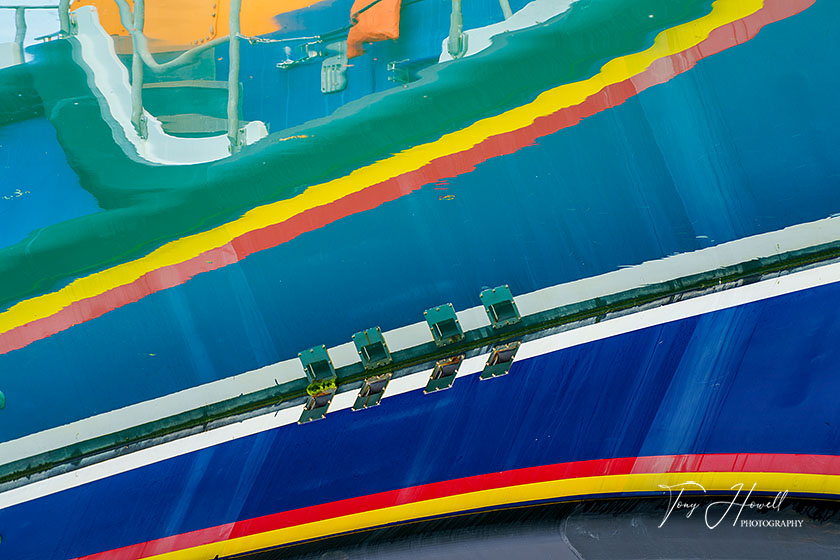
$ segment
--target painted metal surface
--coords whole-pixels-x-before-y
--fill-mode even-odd
[[[840,218],[831,218],[728,243],[691,253],[686,253],[593,277],[516,296],[517,305],[527,316],[559,308],[574,310],[596,302],[606,294],[639,294],[647,292],[652,284],[661,295],[663,286],[679,286],[683,282],[668,282],[673,278],[720,278],[721,270],[741,269],[744,262],[750,268],[761,262],[777,262],[778,255],[802,254],[816,242],[821,247],[831,246],[840,235]],[[15,461],[64,446],[67,441],[85,441],[160,421],[171,426],[164,419],[188,413],[207,404],[229,399],[231,394],[257,394],[297,379],[304,384],[302,364],[295,358],[234,376],[81,420],[0,444],[0,456]],[[840,277],[839,265],[828,265],[815,270],[769,277],[755,286],[743,286],[718,294],[711,294],[636,314],[633,321],[601,321],[594,332],[582,337],[577,335],[563,344],[580,343],[674,320],[831,283]],[[404,351],[432,341],[432,334],[425,320],[386,332],[391,351]],[[328,350],[337,367],[361,365],[355,345],[349,342]],[[489,326],[489,319],[482,306],[457,312],[463,326],[471,330]],[[254,430],[247,421],[239,425],[238,436],[281,425],[272,421]],[[403,386],[403,391],[424,386],[424,379],[415,386]],[[480,359],[476,371],[482,368]]]
[[[417,558],[502,560],[513,557],[523,557],[535,560],[609,560],[620,558],[627,560],[648,559],[654,556],[676,560],[685,560],[700,557],[712,560],[722,560],[736,557],[742,560],[785,559],[794,557],[833,560],[838,554],[838,544],[833,525],[838,516],[837,509],[828,503],[823,517],[812,515],[817,510],[813,501],[785,500],[780,510],[769,513],[747,509],[734,527],[730,523],[737,513],[732,510],[712,532],[701,517],[709,507],[710,523],[716,522],[727,504],[709,505],[710,500],[696,500],[693,496],[691,504],[700,506],[691,518],[672,517],[661,527],[664,506],[662,499],[609,501],[524,508],[414,524],[410,528],[396,527],[337,538],[288,549],[280,549],[243,556],[242,560],[278,560],[293,555],[300,560],[355,560],[362,557],[389,560]],[[759,526],[777,521],[788,526]],[[742,520],[755,525],[740,526]]]
[[[519,360],[534,358],[557,350],[581,345],[684,319],[692,318],[835,283],[840,281],[840,262],[765,279],[759,282],[675,302],[591,323],[578,324],[575,328],[524,342],[517,354]],[[0,497],[0,507],[6,507],[132,470],[139,467],[210,447],[231,440],[245,437],[295,423],[300,417],[304,405],[289,407],[267,411],[244,420],[215,426],[184,437],[153,442],[149,445],[125,449],[111,460],[85,461],[84,468],[67,472],[61,469],[53,476],[28,479],[24,486],[6,485]],[[426,387],[435,364],[428,364],[430,368],[400,376],[389,384],[385,400]],[[64,426],[58,432],[74,434],[80,439],[84,439],[89,423],[118,422],[127,419],[110,413],[84,421]],[[487,356],[479,354],[465,359],[458,370],[458,377],[474,375],[483,371]],[[148,414],[163,410],[170,396],[136,405],[135,410],[117,411],[129,413],[127,420],[132,420],[132,414]],[[49,445],[62,445],[61,433],[55,434],[51,430],[26,439],[29,444],[41,441],[41,448],[53,449]],[[330,407],[332,412],[350,409],[355,402],[355,390],[339,393]],[[20,453],[19,441],[3,444],[2,452]],[[142,422],[135,419],[131,426]]]
[[[2,184],[0,197],[0,247],[7,247],[27,238],[31,232],[50,224],[102,211],[96,199],[79,185],[79,181],[68,164],[56,137],[56,131],[46,118],[35,118],[0,126],[0,166],[2,170]]]
[[[583,105],[557,110],[569,85],[556,101],[544,96],[480,125],[498,127],[483,135],[473,127],[431,143],[443,158],[409,174],[404,152],[338,180],[310,187],[297,197],[249,212],[243,218],[204,233],[188,235],[209,214],[231,216],[235,208],[278,192],[277,176],[288,185],[306,183],[306,170],[332,174],[308,159],[325,136],[347,149],[353,123],[387,116],[403,100],[453,91],[458,76],[487,81],[479,91],[490,92],[498,81],[486,68],[507,68],[523,49],[552,39],[566,27],[584,33],[606,16],[600,3],[575,4],[568,16],[509,36],[506,48],[453,63],[419,86],[367,100],[356,114],[348,107],[328,121],[296,129],[223,164],[177,171],[121,163],[112,169],[101,162],[120,155],[102,151],[96,165],[75,159],[85,185],[109,211],[87,225],[64,223],[4,252],[3,293],[9,303],[28,297],[3,313],[3,371],[27,371],[27,377],[10,376],[6,384],[24,397],[1,430],[5,440],[273,363],[315,343],[337,344],[371,323],[391,327],[409,322],[420,310],[450,299],[459,307],[471,307],[480,288],[506,283],[520,293],[832,214],[838,202],[832,181],[837,140],[830,127],[835,74],[817,71],[829,64],[834,35],[820,31],[836,14],[833,2],[769,2],[703,3],[656,3],[620,40],[577,55],[590,57],[582,77],[618,54],[646,48],[660,29],[673,29],[647,50],[607,66],[586,84],[612,79],[619,86],[604,90],[597,84]],[[394,145],[393,132],[419,120],[446,122],[447,113],[420,109],[377,129],[375,139]],[[120,264],[127,246],[144,253],[143,237],[183,236],[147,256]],[[54,121],[71,153],[79,132],[71,117]],[[66,286],[68,268],[101,271]],[[509,216],[520,224],[512,233],[494,227],[496,216]],[[39,285],[19,272],[22,264],[44,276]],[[517,94],[523,99],[546,86],[528,82]],[[369,255],[383,255],[388,266],[372,268]],[[97,352],[78,352],[90,340],[97,341]],[[778,83],[779,68],[790,68],[791,78]],[[338,314],[358,300],[375,303]],[[33,298],[47,283],[57,291]],[[437,108],[459,99],[446,93]],[[135,197],[139,204],[124,207],[125,197]],[[58,406],[70,394],[75,407]],[[757,84],[778,84],[758,94]],[[375,232],[359,243],[358,231]],[[326,324],[305,319],[333,316]],[[510,119],[527,110],[521,125]],[[791,35],[810,39],[790,43]],[[680,32],[692,39],[683,46]],[[514,122],[514,131],[498,135]]]
[[[237,151],[215,146],[212,156],[155,147],[135,134],[127,116],[125,41],[108,39],[91,6],[76,9],[74,34],[29,47],[27,63],[0,69],[0,189],[0,255],[0,444],[51,433],[68,441],[88,436],[73,423],[127,407],[177,401],[179,391],[191,391],[206,404],[244,391],[233,376],[280,363],[308,347],[344,345],[355,360],[350,335],[377,325],[385,332],[421,321],[423,311],[448,302],[487,321],[478,293],[507,284],[514,295],[553,290],[630,266],[709,248],[723,262],[730,247],[755,235],[835,243],[839,149],[836,61],[840,4],[827,0],[585,0],[553,4],[512,0],[509,20],[496,0],[463,3],[469,55],[449,61],[444,54],[453,2],[438,0],[402,0],[398,40],[373,44],[346,69],[347,87],[329,96],[320,93],[322,46],[346,39],[353,0],[299,1],[279,7],[259,2],[243,22],[241,52],[242,122],[265,123],[274,131]],[[719,493],[754,481],[759,492],[788,491],[801,496],[840,499],[840,413],[836,407],[840,289],[834,264],[742,291],[731,290],[523,344],[507,376],[479,380],[486,356],[470,356],[445,390],[423,394],[429,371],[391,380],[379,406],[354,411],[355,393],[338,393],[327,419],[298,426],[299,407],[172,441],[0,493],[0,559],[202,559],[228,556],[375,527],[533,502],[662,495],[661,485],[693,480]],[[227,79],[229,45],[219,45],[194,65],[155,82]],[[204,23],[195,28],[162,29],[157,54],[180,45]],[[224,32],[225,6],[210,16],[205,41]],[[207,144],[208,138],[171,137],[171,146]]]
[[[326,420],[301,426],[293,424],[196,451],[0,510],[4,550],[16,558],[72,558],[129,546],[125,551],[100,555],[95,558],[139,558],[180,550],[173,558],[200,558],[229,554],[368,526],[503,504],[594,495],[662,494],[658,484],[674,484],[689,478],[716,490],[728,490],[733,484],[757,482],[759,490],[789,489],[794,494],[840,496],[840,436],[835,402],[838,320],[819,311],[840,302],[838,283],[677,321],[516,361],[507,376],[481,382],[477,375],[459,378],[451,389],[425,396],[420,389],[389,398],[373,410],[333,412]],[[211,545],[221,539],[232,539],[228,545]]]

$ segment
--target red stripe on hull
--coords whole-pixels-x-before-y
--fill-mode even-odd
[[[292,510],[195,531],[86,556],[76,560],[135,560],[150,556],[299,525],[390,507],[480,491],[550,481],[612,475],[665,473],[728,472],[763,472],[829,475],[840,475],[840,456],[760,454],[742,454],[680,455],[604,459],[556,464],[481,475],[400,489]]]
[[[473,171],[479,164],[492,158],[510,154],[535,143],[537,139],[576,125],[586,118],[624,103],[631,97],[655,85],[659,85],[692,68],[701,60],[752,39],[764,26],[797,14],[814,4],[816,0],[767,0],[763,8],[747,17],[714,30],[706,40],[685,51],[660,59],[636,76],[606,87],[580,104],[537,119],[528,127],[490,137],[468,150],[439,158],[421,168],[371,186],[326,205],[307,210],[283,222],[243,234],[224,246],[209,250],[187,261],[152,271],[132,283],[114,288],[96,296],[75,302],[57,313],[15,328],[0,335],[0,354],[15,350],[121,307],[137,301],[158,291],[184,284],[195,275],[235,263],[256,252],[276,247],[305,233],[316,230],[342,218],[372,209],[433,183]]]

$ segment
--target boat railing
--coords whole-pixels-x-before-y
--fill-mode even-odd
[[[228,74],[227,133],[232,154],[240,148],[239,113],[240,109],[239,88],[239,45],[241,0],[230,0],[230,35],[217,38],[190,49],[167,63],[158,63],[150,51],[147,38],[143,32],[145,7],[144,0],[135,0],[133,11],[126,0],[115,0],[118,7],[122,25],[128,30],[131,37],[133,49],[132,62],[132,123],[140,136],[146,138],[147,132],[143,115],[142,89],[144,63],[152,72],[161,73],[191,64],[202,52],[229,41],[229,70]]]
[[[230,19],[230,35],[209,41],[185,51],[172,60],[159,64],[150,51],[147,38],[143,32],[145,16],[145,0],[135,0],[133,10],[126,0],[114,0],[118,8],[121,22],[131,36],[133,50],[131,70],[131,122],[138,135],[145,140],[149,136],[143,105],[144,66],[155,73],[163,73],[192,64],[202,52],[229,41],[230,66],[228,80],[227,129],[231,154],[241,147],[239,113],[240,109],[239,86],[239,52],[241,0],[231,0]],[[29,5],[13,4],[0,4],[0,9],[10,9],[15,11],[15,34],[14,41],[17,63],[24,63],[24,42],[27,30],[25,14],[27,10],[46,9],[58,11],[60,31],[37,39],[47,39],[70,36],[74,34],[70,11],[72,0],[59,0],[58,4]]]
[[[469,36],[463,30],[463,20],[461,0],[452,0],[452,6],[449,35],[447,42],[447,51],[452,58],[459,58],[465,55],[468,49],[467,41]],[[499,0],[504,19],[507,20],[512,17],[513,13],[508,0]]]
[[[239,79],[240,57],[239,39],[240,27],[241,0],[231,0],[229,14],[229,60],[228,83],[228,102],[227,106],[228,126],[228,135],[232,153],[239,148],[239,106],[240,102]]]
[[[131,38],[132,51],[130,89],[131,93],[130,122],[140,139],[148,140],[148,124],[143,101],[144,71],[162,74],[194,63],[203,52],[227,42],[229,46],[229,65],[227,81],[227,124],[226,129],[230,153],[238,151],[243,142],[239,115],[241,107],[239,76],[240,60],[240,40],[245,39],[252,43],[291,41],[291,39],[266,39],[243,36],[240,30],[241,0],[230,0],[229,21],[229,35],[210,40],[186,50],[173,59],[166,62],[158,62],[149,47],[149,42],[144,32],[145,14],[145,0],[135,0],[133,7],[125,0],[114,0],[118,10],[120,22]],[[20,62],[24,62],[24,40],[27,35],[25,11],[32,9],[55,9],[58,14],[60,31],[39,39],[47,39],[74,35],[76,31],[70,11],[73,0],[60,0],[56,3],[40,5],[0,4],[0,8],[14,9],[16,30],[14,43],[16,47],[16,57]],[[289,68],[305,61],[326,56],[331,52],[329,48],[324,48],[327,42],[343,35],[357,23],[360,15],[383,0],[376,0],[350,16],[349,25],[340,30],[320,36],[295,38],[295,40],[308,40],[306,57],[301,60],[293,60],[290,55],[291,49],[286,47],[287,60],[278,64],[278,68]],[[462,0],[452,0],[452,10],[447,49],[452,58],[463,56],[467,50],[467,34],[463,31]],[[498,0],[505,20],[512,16],[509,0]]]
[[[509,19],[513,14],[508,0],[499,0],[500,5],[504,15],[504,19]]]
[[[452,0],[452,7],[449,37],[447,45],[447,49],[450,55],[454,58],[461,56],[466,52],[466,36],[463,32],[463,18],[462,13],[461,0]]]
[[[17,47],[18,51],[18,56],[20,63],[24,62],[24,48],[23,44],[25,37],[26,31],[25,8],[17,7],[15,10],[15,34],[14,43]]]
[[[41,5],[37,4],[29,5],[0,3],[0,9],[14,10],[15,14],[15,34],[13,42],[17,59],[14,63],[21,64],[25,61],[24,46],[24,42],[26,37],[27,27],[25,14],[27,10],[33,10],[56,9],[61,10],[61,4],[47,4]],[[60,2],[69,4],[69,0],[61,0]]]
[[[58,14],[60,25],[61,32],[65,34],[70,34],[70,17],[69,13],[70,9],[70,4],[72,0],[60,0],[58,7]]]

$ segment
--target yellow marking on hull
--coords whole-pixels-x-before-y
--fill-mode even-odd
[[[476,122],[466,128],[445,135],[436,141],[411,148],[334,180],[310,187],[298,196],[252,209],[238,219],[207,231],[172,241],[143,257],[76,280],[58,291],[22,301],[0,315],[0,334],[30,322],[50,316],[77,301],[99,295],[108,290],[134,282],[151,271],[184,262],[206,251],[223,246],[245,233],[282,222],[306,210],[331,203],[346,196],[405,173],[424,167],[433,160],[469,149],[490,137],[524,128],[539,118],[581,103],[608,85],[618,83],[639,74],[657,60],[691,48],[706,39],[713,30],[748,16],[762,8],[763,0],[717,0],[709,14],[696,20],[660,32],[651,47],[641,52],[620,57],[606,63],[598,74],[584,81],[558,86],[539,95],[533,102]]]
[[[485,508],[498,508],[519,503],[587,496],[610,495],[622,493],[647,493],[664,491],[660,485],[671,486],[691,481],[699,483],[709,493],[732,492],[740,483],[744,487],[737,499],[739,504],[744,501],[749,490],[756,484],[754,492],[782,492],[836,495],[840,494],[840,476],[788,473],[702,472],[698,473],[665,473],[614,475],[558,480],[480,491],[380,509],[275,530],[148,557],[157,560],[204,560],[215,556],[224,557],[309,540],[397,523]],[[733,521],[740,505],[735,505],[723,522]],[[752,495],[751,501],[766,501]]]

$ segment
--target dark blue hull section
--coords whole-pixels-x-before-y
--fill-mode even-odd
[[[508,376],[481,382],[476,374],[458,379],[450,390],[426,395],[419,390],[385,399],[379,407],[361,412],[336,411],[317,423],[286,426],[174,458],[2,510],[3,554],[18,560],[59,560],[311,505],[463,477],[580,460],[677,454],[751,453],[834,455],[840,447],[840,411],[837,406],[840,321],[832,310],[840,308],[840,284],[832,284],[600,340],[516,362]]]
[[[517,294],[728,241],[840,213],[838,162],[840,142],[833,123],[840,121],[835,95],[840,88],[840,76],[831,70],[839,43],[831,27],[840,15],[838,4],[821,0],[801,14],[764,28],[754,40],[705,59],[690,71],[509,156],[489,160],[473,171],[337,222],[124,307],[0,357],[2,371],[27,373],[4,378],[4,392],[17,397],[6,410],[0,440],[8,440],[288,359],[312,344],[334,345],[346,342],[352,333],[376,324],[386,330],[421,320],[423,309],[451,300],[457,310],[473,306],[481,289],[506,283]],[[497,216],[502,227],[487,227],[487,216]],[[95,352],[78,351],[96,340]]]

